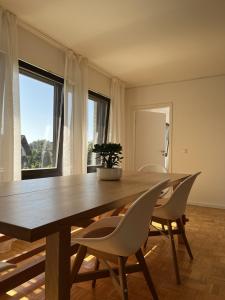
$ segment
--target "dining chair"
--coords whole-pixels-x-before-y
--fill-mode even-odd
[[[168,172],[166,168],[158,164],[146,164],[144,165],[139,168],[138,167],[138,172],[153,172],[162,173],[166,173]]]
[[[88,253],[93,255],[102,260],[101,261],[109,270],[110,275],[117,288],[119,288],[123,300],[128,300],[128,295],[126,273],[126,264],[128,257],[135,254],[137,261],[138,261],[154,300],[158,299],[157,293],[155,288],[143,254],[141,248],[148,234],[150,220],[155,203],[162,189],[166,187],[168,180],[165,180],[151,188],[134,201],[124,216],[114,216],[101,219],[92,224],[80,232],[80,235],[75,240],[79,245],[78,252],[72,265],[71,274],[71,282],[74,282],[84,259],[87,253]],[[119,279],[114,272],[108,262],[118,263]],[[99,266],[99,261],[97,260],[97,265],[95,269],[97,270]]]
[[[190,193],[192,187],[197,177],[201,172],[195,174],[188,177],[182,182],[178,185],[167,202],[163,206],[155,207],[152,215],[151,222],[160,223],[165,232],[165,226],[168,226],[168,233],[170,238],[171,244],[172,253],[177,284],[181,283],[179,271],[177,258],[173,232],[172,225],[175,221],[178,232],[182,238],[185,245],[190,258],[192,261],[193,257],[192,252],[186,236],[185,230],[183,222],[183,216],[185,212],[188,197]]]

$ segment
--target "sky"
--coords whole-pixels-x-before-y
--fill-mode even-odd
[[[94,137],[94,125],[93,127],[94,119],[94,108],[95,102],[92,100],[88,100],[88,126],[87,124],[88,128],[88,141],[93,141]]]
[[[29,144],[32,142],[39,139],[45,139],[53,142],[53,115],[54,93],[54,87],[51,85],[29,77],[20,73],[19,79],[20,81],[20,99],[21,121],[21,134],[25,135]],[[88,141],[93,140],[93,132],[94,110],[94,101],[88,100]]]
[[[39,139],[46,139],[53,142],[53,115],[54,93],[54,87],[51,85],[37,80],[24,75],[20,73],[20,99],[21,121],[21,134],[25,135],[29,144],[30,143]]]

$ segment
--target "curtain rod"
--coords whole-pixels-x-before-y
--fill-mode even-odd
[[[75,51],[69,48],[68,48],[61,43],[57,41],[51,37],[46,34],[42,32],[18,18],[18,25],[22,28],[26,30],[40,38],[44,40],[53,46],[65,52],[68,50],[72,50],[73,52]],[[102,70],[101,68],[97,66],[93,63],[92,62],[88,62],[89,67],[93,69],[110,79],[114,77],[114,76],[106,71]]]

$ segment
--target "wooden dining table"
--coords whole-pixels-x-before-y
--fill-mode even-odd
[[[45,289],[46,300],[65,300],[70,299],[70,286],[71,226],[78,226],[85,220],[89,220],[94,217],[106,212],[123,206],[135,200],[140,194],[161,181],[168,179],[169,181],[168,185],[176,185],[188,176],[184,174],[157,173],[124,172],[121,180],[117,181],[99,181],[94,173],[82,175],[27,180],[0,184],[0,233],[4,234],[11,237],[30,242],[46,237]]]

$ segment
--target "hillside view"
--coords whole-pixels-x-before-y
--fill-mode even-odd
[[[47,168],[51,168],[55,167],[56,162],[54,149],[53,144],[54,143],[47,140],[40,140],[34,141],[29,144],[27,142],[25,136],[22,135],[21,138],[21,161],[22,169],[28,169]],[[96,154],[92,152],[93,142],[88,142],[88,151],[87,164],[90,165],[95,165],[96,163]]]
[[[22,153],[21,157],[22,169],[27,169],[46,168],[50,168],[55,167],[55,155],[53,152],[53,142],[51,142],[47,140],[38,140],[28,144],[29,143],[25,144],[22,140]]]

